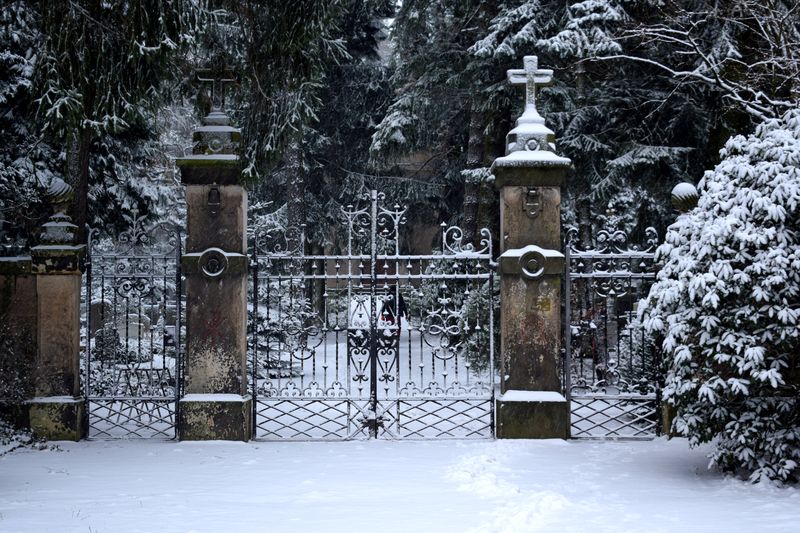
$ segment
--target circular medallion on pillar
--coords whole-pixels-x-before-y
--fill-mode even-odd
[[[520,256],[519,260],[520,270],[523,276],[528,279],[536,279],[542,276],[544,272],[547,259],[545,257],[539,250],[528,250]]]
[[[224,251],[218,248],[209,248],[202,253],[199,259],[199,264],[201,271],[206,277],[214,279],[220,277],[224,273],[228,266],[228,259]]]

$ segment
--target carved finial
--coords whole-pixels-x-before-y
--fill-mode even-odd
[[[524,69],[516,69],[508,70],[507,75],[509,83],[513,85],[526,85],[526,101],[525,110],[522,116],[517,120],[517,124],[528,123],[544,123],[544,119],[541,117],[536,108],[536,87],[550,85],[553,79],[553,71],[550,69],[538,69],[538,56],[525,56],[523,59]]]
[[[43,231],[40,239],[42,244],[47,245],[73,245],[76,241],[76,236],[78,227],[72,223],[70,217],[62,213],[57,213],[51,216],[47,223],[43,224]]]

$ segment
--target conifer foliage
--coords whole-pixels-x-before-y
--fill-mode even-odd
[[[670,226],[665,242],[657,251],[663,266],[650,294],[645,313],[647,328],[662,335],[667,369],[665,399],[678,410],[672,431],[689,438],[692,445],[712,441],[717,445],[711,460],[726,469],[748,473],[753,481],[768,479],[798,481],[800,454],[800,389],[800,166],[800,111],[794,110],[760,125],[753,135],[732,137],[721,152],[721,163],[701,179],[699,205]]]

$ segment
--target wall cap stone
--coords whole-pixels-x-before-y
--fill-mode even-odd
[[[18,256],[14,257],[0,257],[0,275],[25,275],[31,273],[31,264],[32,260],[31,256]]]
[[[545,249],[535,245],[528,245],[524,247],[506,250],[499,258],[499,269],[501,274],[512,275],[520,275],[527,279],[537,279],[544,275],[561,275],[564,269],[565,256],[560,251]]]
[[[493,162],[493,167],[562,167],[567,168],[571,166],[571,159],[560,156],[549,150],[517,150],[505,156],[499,157]]]
[[[570,166],[546,165],[533,165],[529,166],[523,165],[497,165],[497,159],[490,169],[494,177],[494,187],[497,189],[508,186],[545,187],[562,187],[566,180],[567,172]]]
[[[50,274],[54,275],[69,274],[80,274],[85,268],[86,245],[39,245],[31,248],[31,271],[35,274]]]
[[[28,404],[51,403],[82,403],[86,400],[82,397],[75,397],[67,395],[61,395],[59,396],[51,396],[35,397],[24,401]]]
[[[192,402],[201,402],[205,403],[210,402],[245,402],[251,400],[251,395],[244,395],[225,393],[191,393],[183,396],[180,401],[183,403]]]

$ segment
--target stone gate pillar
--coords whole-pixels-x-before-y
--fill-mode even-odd
[[[501,255],[499,261],[501,281],[501,395],[497,401],[497,437],[502,438],[569,438],[569,407],[561,392],[559,365],[561,346],[561,276],[564,269],[564,256],[561,252],[560,221],[561,188],[572,161],[555,154],[554,133],[546,127],[535,106],[536,86],[552,82],[552,71],[538,68],[536,56],[526,56],[524,60],[524,70],[508,70],[509,82],[526,86],[526,109],[506,138],[506,155],[495,160],[492,169],[500,195],[501,231]]]
[[[30,427],[34,434],[52,440],[79,440],[85,436],[87,429],[85,400],[80,394],[80,297],[82,273],[85,256],[85,245],[76,245],[77,226],[71,223],[66,215],[60,213],[55,215],[45,224],[40,245],[31,248],[31,270],[36,278],[37,347],[34,368],[34,397],[29,402],[29,415]]]
[[[194,147],[192,156],[178,159],[182,182],[186,186],[187,230],[186,244],[181,266],[185,276],[186,308],[185,393],[178,406],[178,434],[182,440],[249,440],[252,433],[252,399],[247,393],[246,363],[247,279],[246,232],[247,192],[241,184],[241,162],[236,152],[241,138],[240,130],[231,126],[229,117],[222,111],[220,83],[232,80],[221,75],[216,77],[212,96],[214,107],[193,134]]]

